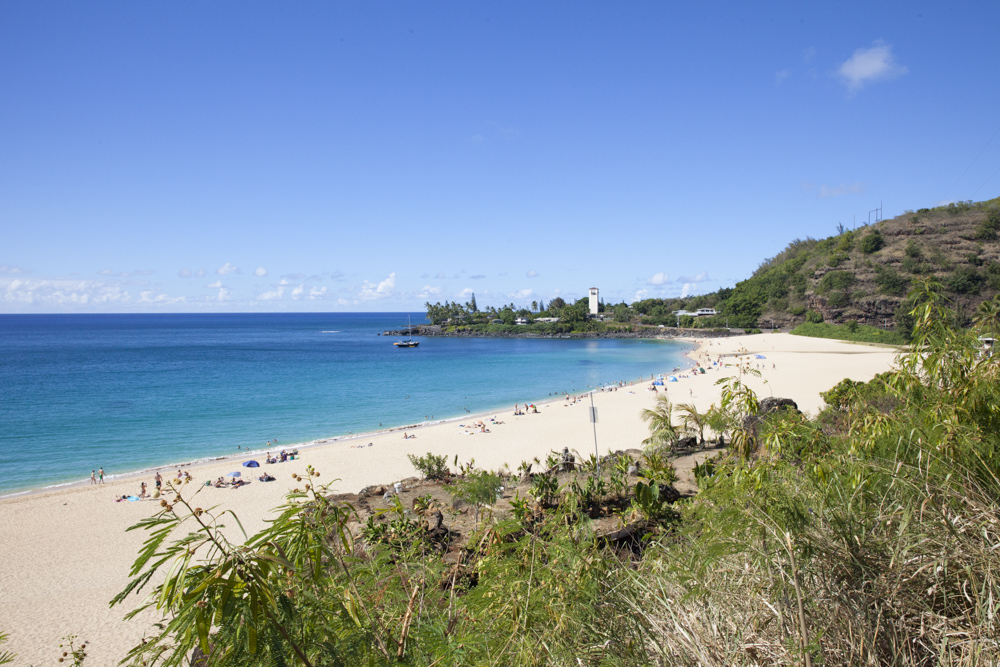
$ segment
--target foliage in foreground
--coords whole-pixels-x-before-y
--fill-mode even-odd
[[[981,357],[976,332],[958,329],[937,293],[925,287],[914,295],[914,349],[899,357],[899,369],[867,383],[841,383],[830,408],[813,421],[786,412],[742,431],[739,446],[700,468],[698,498],[680,507],[680,523],[648,540],[638,556],[623,556],[597,541],[586,514],[567,503],[541,515],[523,507],[516,518],[485,522],[455,563],[447,565],[426,540],[363,543],[346,530],[353,509],[327,501],[320,487],[293,494],[272,526],[239,547],[222,539],[216,518],[185,498],[139,526],[151,534],[133,572],[135,580],[119,599],[146,582],[158,566],[170,570],[147,602],[165,615],[159,634],[130,655],[138,664],[178,664],[195,645],[211,655],[212,665],[761,665],[975,665],[1000,663],[1000,479],[1000,386],[997,360]],[[752,414],[756,399],[737,378],[724,388],[730,409]],[[643,482],[635,503],[655,503],[653,487]]]

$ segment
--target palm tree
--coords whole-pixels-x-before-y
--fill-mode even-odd
[[[672,446],[678,439],[678,428],[672,424],[673,407],[667,395],[657,395],[656,403],[653,408],[644,409],[641,413],[642,420],[649,423],[650,437],[644,440],[642,444],[647,445],[663,445]]]
[[[995,337],[994,333],[998,325],[1000,325],[1000,293],[992,299],[988,301],[983,301],[978,307],[975,321],[984,333],[988,333],[990,337]]]
[[[705,428],[708,424],[708,415],[699,412],[696,406],[691,402],[686,404],[678,404],[677,409],[681,414],[681,419],[685,432],[698,436],[699,440],[699,445],[703,447],[705,442],[704,433]]]

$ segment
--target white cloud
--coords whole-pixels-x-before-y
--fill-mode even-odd
[[[664,272],[659,272],[646,279],[646,284],[651,285],[658,286],[666,284],[669,280],[669,275]]]
[[[218,297],[217,298],[219,302],[231,300],[230,291],[224,287],[219,289]]]
[[[534,278],[539,276],[541,274],[539,274],[534,270],[529,270],[525,275],[529,278]]]
[[[870,82],[894,78],[906,73],[909,69],[896,63],[892,51],[892,47],[880,41],[876,41],[871,48],[858,48],[851,57],[839,66],[837,73],[851,92],[857,92],[865,85]]]
[[[681,293],[681,298],[684,298],[690,295],[696,286],[691,283],[685,283],[682,288]]]
[[[216,289],[224,287],[223,286],[220,279],[210,284],[206,285],[206,288]]]
[[[533,290],[529,288],[527,289],[522,289],[512,293],[508,294],[508,298],[515,300],[522,299],[526,299],[532,296]]]
[[[275,290],[268,291],[258,295],[256,299],[260,301],[265,301],[278,300],[283,297],[285,290],[284,284],[278,286]]]
[[[21,267],[10,265],[0,265],[0,273],[15,275],[25,274],[25,271]]]
[[[114,275],[114,272],[109,268],[108,268],[101,270],[98,275],[102,275],[109,276]]]
[[[636,291],[633,301],[641,301],[647,298],[648,291],[645,289],[640,289]]]
[[[429,298],[440,295],[441,289],[440,287],[433,287],[429,285],[424,285],[416,295],[417,298],[424,299]]]
[[[369,300],[386,298],[392,296],[394,292],[396,275],[393,271],[387,278],[376,285],[366,280],[363,281],[359,298],[363,300]]]
[[[305,289],[303,283],[292,289],[291,296],[293,300],[298,300],[303,296]]]
[[[469,299],[474,292],[473,288],[466,288],[456,294],[456,298],[460,300],[465,299]]]
[[[240,273],[240,269],[229,262],[227,262],[222,266],[215,271],[219,275],[228,275],[234,273]]]
[[[81,306],[100,304],[122,303],[130,301],[130,294],[118,284],[86,280],[46,279],[42,280],[15,279],[11,280],[0,280],[0,302],[25,305],[40,305]]]
[[[259,277],[263,277],[268,275],[268,272],[266,268],[262,267],[258,267],[258,268],[254,270],[254,275]]]
[[[708,280],[708,273],[704,271],[692,277],[688,276],[681,276],[677,278],[676,282],[681,283],[699,283]]]
[[[309,293],[308,298],[313,299],[317,299],[321,298],[327,294],[328,288],[325,286],[321,287],[311,287]]]
[[[140,303],[155,304],[166,304],[183,303],[187,299],[183,296],[172,298],[162,293],[158,293],[154,290],[146,290],[141,292],[139,301]]]

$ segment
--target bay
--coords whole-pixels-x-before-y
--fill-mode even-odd
[[[420,347],[400,350],[378,332],[423,320],[423,313],[283,313],[279,314],[0,315],[0,495],[85,479],[100,466],[109,476],[161,465],[238,453],[238,448],[262,449],[273,438],[283,447],[329,438],[482,412],[512,410],[514,403],[538,402],[563,393],[581,393],[605,383],[635,380],[683,364],[684,344],[668,341],[608,339],[420,338]]]

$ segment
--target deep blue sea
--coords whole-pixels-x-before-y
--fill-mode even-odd
[[[645,376],[680,365],[685,345],[666,341],[472,338],[420,338],[419,348],[397,349],[379,332],[423,320],[423,314],[391,313],[276,314],[0,315],[0,495],[85,479],[100,466],[111,476],[154,466],[238,453],[237,447],[260,449],[272,438],[282,446],[479,412],[512,409],[514,403],[542,401],[553,394],[581,392],[598,385]]]

